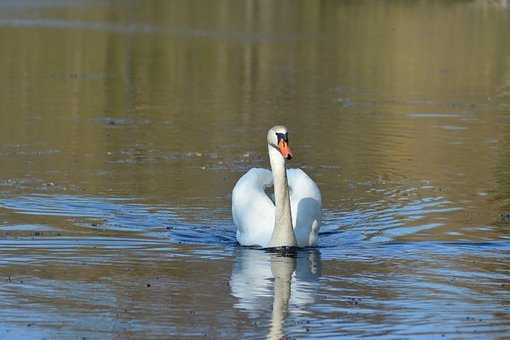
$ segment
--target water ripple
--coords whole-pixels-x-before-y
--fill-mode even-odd
[[[175,212],[164,206],[150,206],[138,203],[136,198],[106,198],[64,195],[31,195],[0,199],[0,208],[20,214],[42,216],[68,217],[79,218],[73,222],[79,227],[96,230],[113,231],[140,232],[147,237],[166,238],[175,243],[212,244],[235,244],[235,235],[231,224],[215,220],[209,220],[200,225],[188,222],[182,218]],[[19,231],[28,227],[18,228],[10,225],[9,229]],[[39,228],[34,226],[30,230],[35,232]]]

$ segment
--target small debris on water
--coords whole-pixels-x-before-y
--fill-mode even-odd
[[[359,298],[349,298],[351,304],[356,305],[358,305],[361,301],[361,299]]]
[[[500,218],[501,222],[510,222],[510,212],[500,213]]]

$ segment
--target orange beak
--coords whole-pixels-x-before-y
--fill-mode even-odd
[[[282,155],[284,158],[289,160],[292,159],[293,155],[291,150],[287,142],[285,142],[282,138],[278,144],[279,150]]]

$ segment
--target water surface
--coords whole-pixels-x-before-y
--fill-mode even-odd
[[[510,46],[508,39],[510,12],[506,1],[392,1],[289,1],[267,2],[245,1],[21,1],[0,3],[0,175],[0,338],[136,338],[175,337],[252,338],[364,336],[397,337],[499,338],[510,334]],[[283,255],[237,246],[230,211],[231,190],[237,179],[250,167],[268,167],[264,134],[276,123],[287,124],[295,156],[290,165],[303,168],[319,184],[323,197],[323,224],[318,248]]]

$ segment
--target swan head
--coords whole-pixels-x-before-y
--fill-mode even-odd
[[[267,141],[269,146],[273,147],[279,151],[283,157],[283,158],[288,160],[292,159],[293,155],[289,145],[288,136],[288,131],[286,127],[281,125],[277,125],[269,129],[267,136]]]

